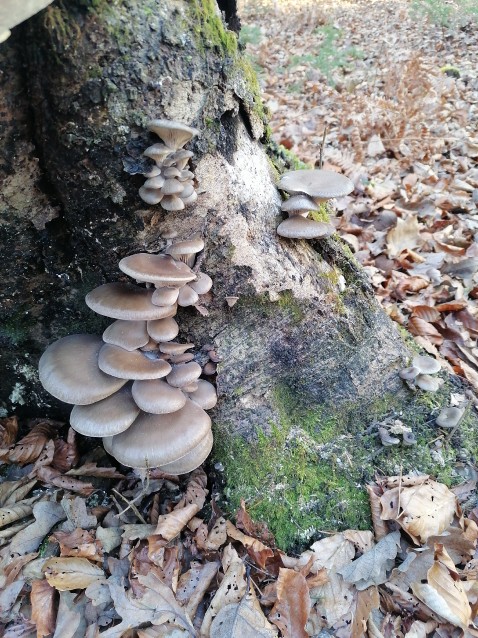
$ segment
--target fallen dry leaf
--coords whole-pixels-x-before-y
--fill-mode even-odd
[[[212,622],[209,634],[210,638],[247,638],[248,636],[260,638],[273,638],[277,636],[277,631],[267,620],[262,611],[252,590],[238,603],[227,605],[221,609]]]
[[[50,501],[43,501],[36,503],[33,507],[33,514],[36,521],[17,533],[10,543],[10,551],[13,553],[24,554],[36,551],[45,537],[54,525],[66,518],[64,511],[60,504]]]
[[[311,606],[311,601],[309,595],[309,589],[305,577],[301,574],[290,569],[280,568],[277,583],[277,600],[269,616],[269,620],[275,624],[280,630],[284,638],[307,638],[308,634],[305,629]]]
[[[18,419],[15,415],[11,417],[7,417],[0,419],[0,459],[5,460],[3,457],[2,449],[7,448],[14,444],[17,436],[18,428]]]
[[[32,608],[31,617],[36,626],[37,634],[38,638],[42,638],[48,636],[54,632],[56,623],[55,590],[46,580],[34,580],[31,585],[31,591],[30,600]]]
[[[367,629],[367,623],[373,609],[377,609],[380,605],[380,598],[376,587],[372,587],[358,592],[356,606],[352,624],[350,638],[361,638],[364,636]]]
[[[49,466],[43,466],[37,470],[36,475],[38,479],[46,483],[51,484],[63,489],[78,493],[84,496],[89,496],[95,489],[92,485],[67,476],[63,476],[60,472]]]
[[[219,565],[217,562],[208,562],[203,564],[192,562],[189,570],[180,576],[177,588],[176,595],[177,600],[185,609],[190,618],[194,619],[197,609],[218,571]]]
[[[351,563],[338,568],[337,572],[342,575],[345,581],[354,584],[357,589],[361,591],[366,589],[373,585],[378,585],[384,583],[387,579],[387,572],[391,570],[395,562],[395,558],[400,547],[400,532],[396,531],[389,534],[383,538],[370,550]]]
[[[19,441],[9,453],[8,458],[9,462],[24,465],[35,461],[40,455],[44,447],[49,440],[55,436],[57,431],[52,422],[47,420],[43,420],[36,424],[28,434]]]
[[[387,235],[387,254],[389,258],[398,257],[403,250],[416,248],[419,244],[419,238],[420,226],[416,217],[411,215],[405,219],[397,218],[397,225],[389,231]]]
[[[50,585],[60,591],[79,589],[84,589],[94,582],[105,578],[103,570],[84,558],[50,558],[44,563],[43,570],[46,578]]]

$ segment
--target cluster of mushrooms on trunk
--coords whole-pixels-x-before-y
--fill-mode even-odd
[[[213,352],[203,369],[190,351],[195,344],[174,342],[179,333],[179,326],[175,319],[178,307],[197,306],[201,295],[207,293],[213,284],[210,277],[194,268],[197,254],[205,248],[202,238],[195,236],[186,240],[173,242],[161,254],[139,253],[125,257],[119,263],[120,270],[135,280],[136,284],[117,282],[103,284],[86,295],[86,304],[96,313],[116,320],[99,336],[84,334],[70,335],[50,344],[39,361],[39,378],[45,389],[56,398],[74,405],[70,417],[71,428],[88,437],[102,437],[105,450],[122,464],[140,471],[155,467],[171,474],[186,474],[202,464],[211,451],[213,442],[210,418],[205,411],[213,408],[218,400],[214,385],[200,376],[215,374],[217,358]],[[159,205],[166,211],[180,211],[197,200],[193,172],[187,167],[193,152],[183,148],[199,131],[175,121],[152,120],[147,127],[165,142],[152,144],[143,154],[155,163],[143,173],[147,180],[139,190],[140,197],[149,205]],[[352,181],[336,172],[319,169],[291,171],[281,177],[278,187],[290,195],[281,208],[290,215],[278,226],[277,233],[285,238],[306,239],[326,237],[335,232],[332,223],[307,218],[311,211],[318,211],[324,202],[350,193],[353,189]],[[431,378],[424,362],[424,366],[411,367],[402,378],[413,378],[419,387]],[[229,296],[226,300],[231,307],[238,298]]]

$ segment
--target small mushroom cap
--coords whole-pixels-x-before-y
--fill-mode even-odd
[[[162,176],[164,175],[157,175],[155,176],[150,178],[146,180],[143,186],[143,188],[147,190],[151,189],[155,190],[156,189],[161,189],[165,182],[165,177]],[[141,197],[141,193],[140,191],[140,195]],[[158,170],[160,170],[159,167]]]
[[[149,179],[155,177],[156,177],[161,174],[161,170],[159,166],[155,165],[152,165],[152,167],[142,174]]]
[[[213,436],[211,431],[209,431],[199,444],[187,454],[181,458],[168,464],[159,467],[160,470],[169,474],[179,475],[191,472],[204,462],[208,456],[213,446]]]
[[[183,353],[185,354],[171,355],[165,355],[172,366],[172,364],[174,364],[185,363],[191,361],[193,361],[195,357],[193,353]]]
[[[175,304],[177,300],[179,293],[179,288],[159,287],[153,292],[152,301],[153,305],[164,306],[169,306]]]
[[[196,254],[204,249],[204,242],[201,237],[196,236],[188,240],[176,242],[167,247],[164,252],[169,255],[176,256]]]
[[[399,375],[401,379],[407,380],[411,380],[415,378],[419,373],[419,370],[413,366],[410,366],[399,371]]]
[[[386,446],[386,447],[394,445],[398,445],[400,443],[400,439],[391,435],[389,431],[385,428],[383,427],[379,427],[378,430],[382,445]]]
[[[198,196],[196,191],[194,190],[191,194],[190,196],[186,197],[181,194],[181,200],[185,206],[195,202],[197,200]]]
[[[310,169],[306,170],[299,170],[286,173],[281,177],[278,186],[281,189],[291,193],[304,193],[314,198],[327,199],[344,196],[353,191],[354,185],[350,179],[336,172],[319,169]]]
[[[174,365],[171,372],[166,377],[168,383],[174,387],[180,388],[196,382],[202,372],[201,366],[195,362],[190,362],[188,363]]]
[[[199,388],[195,391],[189,394],[189,398],[196,403],[205,410],[211,409],[216,405],[217,401],[217,394],[214,385],[207,381],[202,379],[198,379],[197,384]]]
[[[185,204],[183,200],[179,197],[174,194],[172,195],[165,195],[161,201],[161,205],[164,210],[171,212],[179,211],[185,209]]]
[[[298,195],[293,195],[287,200],[283,202],[281,206],[281,210],[289,213],[296,211],[318,211],[320,207],[314,200],[306,195],[302,194],[296,194]]]
[[[118,346],[126,350],[131,351],[135,350],[144,346],[148,343],[149,338],[146,321],[137,321],[117,320],[106,329],[103,334],[103,342]]]
[[[198,130],[179,122],[162,119],[156,119],[149,122],[147,126],[148,129],[156,134],[164,141],[167,146],[176,151],[182,147],[195,136],[199,134]]]
[[[310,239],[328,236],[335,232],[334,227],[330,224],[323,222],[318,222],[298,215],[290,217],[282,222],[277,229],[277,233],[281,236],[288,238],[301,239]]]
[[[436,392],[440,387],[442,383],[441,378],[433,377],[427,374],[420,374],[415,378],[415,382],[417,386],[426,391],[432,392]]]
[[[168,286],[166,285],[180,286],[196,278],[196,274],[183,262],[174,260],[170,255],[157,255],[146,253],[137,253],[124,258],[119,263],[119,268],[126,274],[137,280],[157,284],[160,286]],[[150,317],[153,319],[162,317]]]
[[[147,328],[148,334],[157,342],[169,341],[177,336],[179,332],[179,324],[171,317],[147,322]]]
[[[133,383],[132,392],[133,397],[136,403],[143,411],[154,414],[163,414],[175,412],[183,407],[186,402],[186,395],[179,389],[173,387],[167,383],[158,379],[152,380],[138,380]]]
[[[192,183],[188,182],[181,182],[179,183],[183,184],[183,189],[180,194],[181,199],[185,200],[189,198],[194,192],[195,191],[194,186]]]
[[[161,190],[149,188],[143,185],[139,190],[139,194],[142,200],[146,203],[150,205],[155,205],[161,202],[163,198],[163,194]]]
[[[440,371],[441,365],[437,360],[432,357],[424,356],[415,356],[412,361],[412,367],[416,368],[420,374],[434,374]]]
[[[172,178],[179,177],[181,176],[181,172],[177,167],[171,166],[169,167],[168,167],[163,170],[163,174],[165,178]]]
[[[443,408],[436,420],[436,424],[441,427],[448,428],[452,428],[456,426],[460,421],[464,413],[464,409],[454,407]]]
[[[162,353],[169,354],[173,355],[182,354],[187,350],[193,348],[195,344],[191,343],[186,343],[171,342],[167,343],[160,343],[159,348]]]
[[[101,370],[106,373],[121,379],[138,379],[142,380],[147,379],[156,379],[164,377],[171,372],[171,366],[164,359],[152,359],[146,356],[141,352],[137,350],[130,352],[114,345],[106,344],[100,350],[98,358],[98,364]]]
[[[171,179],[166,179],[164,185],[162,186],[161,191],[164,196],[177,195],[184,190],[183,184],[174,178],[169,178]]]
[[[189,283],[189,287],[193,289],[198,295],[206,294],[211,288],[213,284],[212,279],[206,274],[198,271],[196,280]]]
[[[417,441],[413,433],[414,432],[404,432],[403,435],[403,444],[406,446],[412,446],[417,444]]]
[[[96,437],[112,436],[120,433],[126,430],[130,426],[140,413],[140,409],[133,400],[130,386],[126,385],[117,392],[104,399],[90,405],[75,405],[70,416],[70,423],[72,428],[77,432],[85,436]]]
[[[187,399],[184,407],[173,413],[159,415],[147,413],[141,413],[131,426],[126,431],[113,437],[104,437],[103,442],[106,451],[124,465],[135,468],[152,468],[167,464],[180,459],[197,447],[211,429],[211,421],[207,413],[191,400]]]
[[[182,307],[186,307],[191,306],[197,303],[199,299],[198,293],[194,290],[187,284],[180,289],[178,297],[178,305]]]
[[[102,340],[94,335],[70,335],[51,344],[42,355],[39,362],[39,378],[44,388],[54,397],[69,404],[87,405],[97,402],[111,395],[121,388],[128,381],[105,374],[98,366],[98,357],[103,344]]]
[[[171,148],[165,145],[160,143],[156,143],[147,148],[143,153],[143,155],[152,159],[156,162],[161,162],[165,157],[171,153]]]
[[[171,312],[175,312],[174,307],[162,307],[152,304],[151,299],[154,292],[131,284],[116,282],[101,285],[86,295],[85,302],[92,310],[101,315],[116,319],[131,320],[151,320],[160,319],[170,315]]]

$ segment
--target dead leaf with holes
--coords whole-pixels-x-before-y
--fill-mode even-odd
[[[424,544],[430,536],[441,534],[451,523],[456,512],[457,506],[456,496],[444,485],[430,479],[426,482],[415,486],[396,487],[385,492],[381,498],[382,512],[381,519],[386,520],[395,520],[409,535],[416,545]]]
[[[89,496],[95,489],[92,484],[86,483],[70,477],[62,475],[60,472],[49,466],[43,466],[38,469],[36,473],[37,478],[41,481],[69,491],[75,492],[84,496]]]
[[[275,624],[280,630],[283,638],[307,638],[308,634],[305,628],[309,615],[311,606],[311,601],[309,595],[309,589],[305,577],[300,573],[290,569],[280,568],[277,583],[277,600],[274,605],[269,616],[269,620]]]
[[[395,559],[400,545],[400,531],[395,531],[382,538],[374,547],[352,562],[337,569],[337,572],[342,575],[346,582],[354,584],[359,591],[363,591],[373,585],[379,585],[383,583],[387,580],[387,573],[391,570],[395,563]]]
[[[274,556],[274,551],[269,547],[268,547],[258,539],[245,534],[239,530],[229,521],[226,522],[227,535],[231,538],[240,542],[243,546],[247,548],[249,554],[261,569],[265,568],[266,561]]]
[[[40,455],[44,447],[50,439],[56,436],[57,429],[52,421],[44,420],[35,425],[30,432],[17,443],[10,451],[8,455],[8,462],[23,465],[34,462]]]
[[[356,605],[351,628],[350,638],[361,638],[364,636],[367,629],[367,623],[370,617],[372,610],[380,607],[380,599],[377,587],[373,586],[358,592]],[[370,638],[373,638],[373,634],[369,632]]]
[[[203,564],[196,562],[192,562],[189,570],[181,575],[177,586],[176,595],[177,600],[185,609],[190,618],[194,619],[197,609],[218,571],[219,563],[215,562],[208,562]]]

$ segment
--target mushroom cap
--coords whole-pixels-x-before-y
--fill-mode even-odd
[[[142,411],[155,414],[163,414],[175,412],[184,406],[187,398],[181,390],[173,387],[167,383],[159,379],[151,380],[138,380],[133,382],[132,393],[134,400]]]
[[[147,332],[147,325],[146,321],[138,321],[116,320],[103,332],[103,342],[118,346],[126,350],[131,351],[145,346],[149,340],[149,336]]]
[[[196,274],[183,262],[174,260],[170,255],[158,255],[147,253],[137,253],[124,258],[119,263],[119,267],[121,271],[137,280],[157,284],[160,286],[165,286],[169,285],[180,286],[196,278]],[[162,317],[151,317],[151,319]]]
[[[42,355],[39,362],[39,378],[44,388],[54,397],[69,404],[87,405],[97,402],[111,395],[121,388],[128,381],[105,374],[98,366],[98,356],[103,344],[102,340],[97,336],[80,334],[67,336],[51,344]]]
[[[185,204],[183,200],[178,196],[173,194],[174,195],[165,195],[161,201],[161,205],[164,210],[171,212],[179,211],[185,209]]]
[[[180,289],[178,297],[178,305],[182,307],[187,307],[193,305],[197,303],[199,299],[198,293],[194,290],[187,284]]]
[[[440,371],[441,365],[437,360],[432,357],[426,356],[415,356],[412,361],[412,367],[416,368],[420,374],[434,374]]]
[[[159,415],[147,413],[141,413],[131,426],[125,431],[113,437],[104,437],[103,442],[106,451],[124,465],[135,468],[151,468],[171,463],[182,458],[198,445],[210,431],[211,421],[206,412],[188,398],[182,409],[172,413]]]
[[[174,365],[171,371],[166,378],[170,385],[180,388],[196,382],[202,372],[201,366],[193,361],[191,362],[182,364]]]
[[[399,371],[399,375],[401,379],[408,380],[416,379],[414,378],[419,374],[419,370],[413,366],[410,366]]]
[[[161,143],[156,143],[147,148],[143,153],[143,155],[152,159],[157,162],[161,162],[165,157],[171,153],[171,148]]]
[[[160,319],[170,315],[171,312],[175,312],[174,307],[162,307],[152,304],[151,300],[153,291],[130,284],[118,282],[114,282],[101,285],[87,294],[85,298],[85,302],[92,310],[101,315],[116,319],[131,320],[149,320]]]
[[[179,122],[162,119],[154,119],[148,123],[147,128],[158,135],[170,149],[177,150],[182,148],[188,141],[199,134],[198,130]]]
[[[182,354],[187,350],[193,348],[195,344],[191,343],[186,343],[171,342],[167,343],[160,343],[159,348],[162,353],[169,354],[173,355]]]
[[[415,379],[415,384],[423,390],[430,392],[435,392],[441,387],[442,382],[441,378],[433,377],[427,374],[419,374]]]
[[[196,447],[192,449],[189,453],[177,460],[159,467],[160,470],[169,474],[179,475],[191,472],[204,462],[212,449],[213,443],[213,436],[211,431],[209,431]]]
[[[327,199],[344,196],[353,191],[354,185],[350,179],[334,171],[330,171],[319,169],[307,169],[303,170],[292,171],[284,174],[279,181],[278,187],[282,190],[292,193],[304,193],[314,198]]]
[[[75,405],[70,416],[70,423],[72,428],[77,432],[85,436],[96,437],[112,436],[127,430],[140,413],[140,409],[134,401],[131,392],[131,386],[125,385],[122,389],[106,398],[90,405]]]
[[[183,184],[174,178],[170,178],[165,180],[164,184],[161,189],[161,191],[164,196],[177,195],[184,190]]]
[[[157,189],[161,189],[165,182],[165,177],[162,176],[164,175],[159,174],[146,180],[143,186],[143,188],[147,190],[151,189],[153,190]],[[156,170],[160,170],[159,168]],[[141,191],[140,194],[141,196]]]
[[[198,272],[196,280],[193,281],[188,284],[190,288],[191,288],[199,295],[205,294],[212,288],[213,282],[211,278],[206,274],[202,272]]]
[[[163,194],[161,190],[156,188],[149,188],[144,185],[139,188],[139,195],[142,200],[146,203],[150,205],[155,205],[161,202],[163,198]]]
[[[179,332],[179,324],[171,317],[147,322],[147,330],[149,335],[157,342],[169,341],[177,336]]]
[[[460,421],[464,413],[464,409],[454,407],[443,408],[436,420],[436,424],[441,427],[448,428],[452,428],[456,426]]]
[[[164,252],[169,255],[185,255],[196,254],[204,249],[204,242],[202,238],[198,236],[191,238],[192,239],[176,242],[167,247]]]
[[[183,186],[183,190],[181,191],[180,196],[183,201],[191,196],[194,192],[195,191],[194,186],[191,182],[180,182]]]
[[[177,167],[171,166],[164,169],[163,170],[163,174],[165,178],[172,178],[179,177],[181,176],[181,172]]]
[[[205,410],[211,409],[216,405],[217,401],[217,394],[214,385],[207,381],[203,379],[198,379],[197,382],[198,387],[197,390],[189,394],[189,398],[196,403]]]
[[[195,202],[197,200],[198,196],[196,191],[195,190],[187,197],[186,197],[181,194],[181,200],[183,204],[184,205],[188,205]]]
[[[287,238],[302,239],[310,239],[328,236],[332,234],[335,230],[333,226],[325,222],[318,222],[311,219],[305,218],[299,215],[295,215],[285,220],[278,226],[277,231],[279,235]]]
[[[318,211],[320,207],[314,200],[306,195],[302,194],[296,194],[298,195],[293,195],[287,200],[283,202],[281,206],[281,210],[289,213],[296,211]]]
[[[171,366],[164,359],[150,358],[138,350],[130,352],[114,345],[106,344],[100,350],[98,358],[98,365],[102,371],[115,377],[128,380],[133,379],[156,379],[164,377],[171,372]]]
[[[159,287],[153,292],[152,299],[152,304],[160,306],[169,306],[175,304],[177,300],[179,293],[179,288],[163,287]]]

